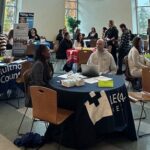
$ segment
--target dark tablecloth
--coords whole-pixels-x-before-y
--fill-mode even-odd
[[[96,143],[97,139],[104,135],[111,133],[118,132],[125,136],[126,136],[132,140],[137,140],[135,129],[132,113],[128,96],[126,87],[124,83],[122,76],[111,75],[108,77],[112,77],[114,81],[114,88],[101,88],[97,86],[97,83],[91,84],[86,83],[85,85],[80,87],[76,87],[66,88],[60,85],[60,78],[56,77],[51,80],[50,83],[51,88],[57,91],[58,95],[58,106],[64,108],[69,109],[74,111],[74,113],[67,121],[63,123],[65,126],[65,130],[62,142],[65,146],[76,148],[83,148],[91,146]],[[109,102],[110,106],[113,115],[104,117],[98,120],[94,125],[86,107],[85,103],[89,101],[89,103],[95,105],[95,109],[99,109],[99,105],[101,108],[101,100],[99,104],[97,99],[93,99],[88,95],[93,90],[97,97],[102,97],[101,92],[104,91]],[[60,132],[60,128],[53,125],[50,125],[45,135],[46,139],[52,139],[57,141],[59,137]]]
[[[20,74],[21,68],[22,68],[22,64],[17,63],[3,64],[1,62],[0,67],[0,100],[4,100],[9,98],[14,97],[16,89],[16,77],[17,79]]]

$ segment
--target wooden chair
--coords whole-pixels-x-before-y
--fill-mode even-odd
[[[142,90],[150,93],[150,68],[143,68],[142,71]]]
[[[31,45],[27,45],[27,48],[25,54],[27,56],[33,56],[35,53],[36,49],[34,44],[29,44]]]
[[[147,52],[148,52],[148,41],[146,40],[144,40],[144,51]]]
[[[124,57],[125,71],[125,78],[127,82],[128,80],[129,84],[128,87],[130,84],[133,85],[131,84],[137,80],[137,78],[133,77],[130,73],[128,62],[128,56],[126,56]]]
[[[91,39],[90,42],[90,47],[96,47],[97,39]]]
[[[92,51],[90,50],[80,50],[78,53],[78,63],[79,65],[84,64],[86,64],[89,58],[92,53]]]
[[[20,75],[16,80],[17,83],[24,83],[24,76],[23,75],[26,70],[31,69],[32,65],[32,63],[28,61],[26,61],[22,63],[22,67],[21,70]]]
[[[22,65],[21,71],[19,76],[16,80],[16,82],[18,85],[19,88],[19,85],[24,84],[24,76],[23,75],[25,71],[32,68],[32,62],[26,61],[27,62],[23,62]],[[18,102],[18,109],[19,107],[19,99],[23,97],[18,96],[20,97],[17,96]],[[25,91],[25,87],[24,89],[20,88],[20,89]]]
[[[146,68],[142,69],[142,92],[130,92],[128,93],[129,97],[132,102],[140,102],[141,104],[141,112],[140,114],[138,127],[137,131],[137,135],[140,137],[147,136],[145,135],[150,135],[150,133],[142,134],[144,135],[139,135],[139,132],[142,119],[144,119],[146,118],[146,112],[144,106],[145,103],[150,102],[150,78],[149,79],[150,75],[150,68]],[[145,113],[145,117],[143,118],[143,113]]]
[[[35,119],[37,119],[51,123],[55,125],[59,125],[65,121],[73,112],[65,109],[59,108],[57,106],[57,92],[51,89],[45,87],[37,86],[31,86],[30,89],[31,96],[33,108],[33,122],[32,126],[33,128],[33,126]],[[62,134],[59,143],[59,150],[60,148],[61,141],[63,134],[63,128],[62,130]],[[31,129],[32,131],[32,127]]]
[[[29,78],[31,73],[31,69],[29,69],[25,71],[23,75],[24,86],[25,92],[25,103],[26,109],[21,121],[17,131],[18,135],[23,135],[23,133],[20,133],[20,130],[25,117],[28,110],[28,109],[32,107],[30,95],[29,82]]]

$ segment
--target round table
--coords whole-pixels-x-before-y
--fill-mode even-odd
[[[78,94],[77,93],[81,94],[82,93],[88,93],[92,91],[99,92],[102,90],[107,91],[116,89],[124,85],[125,83],[125,81],[123,77],[122,76],[114,75],[107,75],[107,77],[109,77],[113,79],[114,83],[114,87],[112,88],[104,88],[98,87],[98,83],[90,84],[89,83],[85,83],[85,85],[78,87],[63,87],[60,83],[60,81],[63,79],[59,77],[54,77],[49,83],[52,88],[58,91],[69,92],[74,93]]]
[[[96,139],[100,138],[102,135],[107,134],[114,132],[119,132],[123,133],[124,132],[130,139],[134,140],[136,139],[136,135],[134,123],[131,109],[130,104],[128,97],[127,90],[124,83],[125,83],[123,76],[111,75],[107,75],[107,77],[111,77],[114,81],[114,87],[112,88],[102,88],[98,87],[97,83],[93,84],[91,84],[85,83],[85,85],[80,87],[72,87],[68,88],[64,87],[60,84],[60,80],[62,80],[62,78],[58,77],[53,78],[49,83],[51,88],[57,91],[58,108],[59,107],[75,111],[73,116],[66,124],[67,127],[65,131],[64,139],[62,140],[62,144],[63,144],[69,147],[78,148],[88,147],[92,145],[96,142]],[[101,91],[105,91],[105,92],[107,96],[107,100],[110,105],[110,109],[112,109],[113,115],[105,117],[100,120],[94,124],[92,122],[86,107],[85,104],[89,99],[89,94],[92,90],[93,91],[97,94],[97,93],[101,93]],[[46,138],[50,136],[52,136],[53,139],[57,140],[57,138],[53,137],[54,134],[52,134],[56,129],[57,131],[57,127],[55,127],[49,126],[49,127],[45,135]],[[94,101],[90,104],[94,104],[96,105]],[[101,106],[101,102],[97,105]]]

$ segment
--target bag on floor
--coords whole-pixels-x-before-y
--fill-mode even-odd
[[[20,138],[18,138],[14,140],[14,144],[19,147],[32,148],[41,147],[44,143],[44,137],[36,133],[30,132],[25,134]]]

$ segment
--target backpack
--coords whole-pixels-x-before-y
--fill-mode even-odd
[[[32,148],[41,147],[44,143],[44,137],[37,133],[29,132],[25,134],[20,138],[18,138],[14,140],[14,144],[19,147]]]

